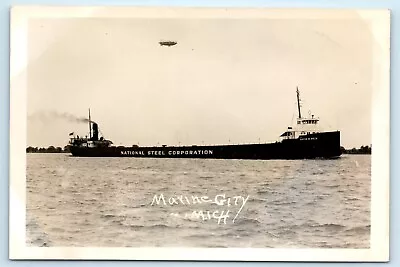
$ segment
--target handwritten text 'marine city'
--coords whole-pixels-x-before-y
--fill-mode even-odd
[[[212,204],[219,206],[223,206],[227,207],[234,206],[240,207],[238,211],[232,221],[233,223],[242,210],[249,198],[249,194],[247,197],[239,196],[228,197],[224,194],[220,194],[215,196],[216,197],[211,198],[207,196],[183,196],[185,195],[166,197],[162,194],[155,194],[152,201],[150,206],[157,205],[171,205],[169,206],[178,205],[193,205],[205,203]],[[229,209],[224,217],[229,217]]]

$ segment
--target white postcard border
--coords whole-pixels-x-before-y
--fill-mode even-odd
[[[389,194],[390,148],[390,19],[390,10],[309,9],[220,8],[134,7],[90,7],[18,6],[12,8],[11,16],[10,53],[10,162],[9,243],[9,259],[105,259],[132,260],[179,260],[234,261],[384,261],[389,261]],[[87,17],[131,18],[135,17],[148,18],[227,18],[312,19],[343,18],[362,19],[371,24],[371,30],[375,38],[372,86],[373,90],[372,105],[372,138],[373,150],[372,157],[371,206],[371,249],[280,249],[246,248],[145,248],[77,247],[26,247],[26,153],[27,99],[26,68],[29,63],[27,52],[28,38],[27,34],[29,19],[36,18],[75,18]]]

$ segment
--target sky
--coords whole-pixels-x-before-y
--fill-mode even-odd
[[[62,19],[32,19],[29,24],[28,48],[29,64],[27,71],[28,77],[28,122],[27,145],[45,147],[52,145],[62,147],[68,143],[68,133],[73,132],[82,136],[88,134],[88,125],[60,116],[66,112],[69,116],[86,117],[90,107],[93,120],[98,123],[101,133],[117,145],[173,145],[251,143],[275,141],[294,122],[297,115],[296,100],[296,86],[300,90],[303,114],[313,114],[321,119],[321,126],[327,130],[341,130],[341,145],[348,148],[371,144],[371,110],[373,42],[369,25],[361,19],[271,19],[264,18],[224,19],[108,18],[68,18]],[[172,40],[178,42],[174,47],[159,46],[161,40]]]

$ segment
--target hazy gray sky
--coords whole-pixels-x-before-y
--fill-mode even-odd
[[[303,115],[310,111],[321,119],[321,125],[328,129],[339,129],[342,134],[342,145],[346,147],[357,147],[371,144],[371,100],[372,38],[368,25],[362,20],[310,20],[244,19],[89,19],[55,19],[31,20],[29,25],[28,116],[43,111],[67,112],[79,116],[86,116],[89,106],[92,111],[92,119],[98,122],[102,133],[115,144],[133,145],[179,144],[199,144],[238,143],[276,140],[294,120],[297,114],[295,89],[298,85],[303,99]],[[28,119],[28,145],[39,146],[64,146],[68,141],[68,133],[73,131],[81,135],[88,134],[88,125],[62,120],[40,119],[34,116]],[[160,40],[173,40],[179,42],[176,46],[166,47],[158,45]]]

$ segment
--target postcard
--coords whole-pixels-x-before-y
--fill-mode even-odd
[[[11,9],[10,138],[10,204],[9,259],[186,260],[209,261],[389,261],[389,249],[390,37],[390,10],[228,8],[16,6]]]

